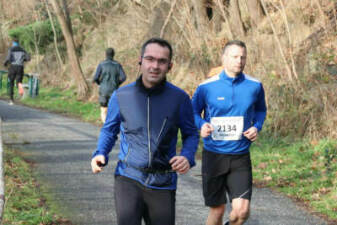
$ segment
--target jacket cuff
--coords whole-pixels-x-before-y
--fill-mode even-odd
[[[194,158],[191,159],[189,156],[182,154],[180,155],[186,157],[187,160],[189,161],[190,167],[191,168],[196,165]]]

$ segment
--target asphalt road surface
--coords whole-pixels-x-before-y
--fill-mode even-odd
[[[61,206],[64,216],[70,219],[74,224],[83,225],[104,225],[117,224],[114,208],[113,191],[114,180],[113,171],[116,161],[118,147],[114,148],[110,156],[110,163],[101,174],[92,174],[90,166],[91,154],[95,148],[100,128],[96,126],[79,120],[18,105],[9,106],[7,102],[0,100],[0,115],[3,120],[2,132],[4,144],[20,149],[29,160],[33,160],[36,164],[36,169],[38,176],[38,181],[45,184],[49,193],[53,195],[55,202]],[[308,213],[303,209],[295,204],[288,198],[264,188],[254,188],[251,207],[251,216],[245,225],[326,225],[327,223],[321,219]],[[178,189],[176,199],[176,225],[204,225],[208,210],[203,204],[201,188],[200,161],[188,174],[179,176]]]

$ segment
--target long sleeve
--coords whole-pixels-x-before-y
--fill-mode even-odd
[[[254,125],[258,130],[259,131],[261,130],[266,116],[267,107],[266,106],[264,89],[261,83],[261,86],[256,103],[255,104],[255,115],[253,121]]]
[[[193,108],[194,116],[195,123],[198,129],[201,129],[202,125],[207,122],[201,117],[201,113],[204,111],[205,105],[204,97],[202,95],[202,90],[199,85],[199,87],[196,90],[192,98],[192,104]]]
[[[108,155],[112,149],[118,137],[118,135],[120,131],[120,125],[121,121],[120,117],[118,101],[117,99],[116,92],[114,92],[109,102],[108,111],[106,121],[101,129],[97,145],[97,148],[93,154],[93,158],[94,157],[98,155],[104,155],[106,159],[106,165],[108,162]]]
[[[93,81],[99,85],[100,83],[100,77],[102,70],[101,64],[99,64],[96,70],[96,72],[93,78]]]
[[[182,105],[180,108],[180,127],[182,139],[183,147],[182,145],[181,155],[186,157],[187,158],[189,162],[191,167],[195,165],[195,154],[198,147],[199,142],[199,138],[198,131],[195,125],[193,117],[193,110],[190,99],[187,95]]]
[[[119,66],[119,85],[123,83],[126,79],[126,75],[124,71],[122,66],[120,64]]]
[[[7,64],[10,63],[11,51],[11,50],[10,48],[8,51],[8,53],[4,62],[4,66],[5,66],[9,65]]]

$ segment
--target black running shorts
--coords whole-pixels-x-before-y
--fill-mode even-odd
[[[252,189],[252,171],[250,155],[249,153],[238,155],[232,155],[215,153],[204,149],[202,156],[202,175],[203,193],[206,206],[214,207],[227,203],[226,193],[228,194],[230,201],[236,198],[251,199]]]

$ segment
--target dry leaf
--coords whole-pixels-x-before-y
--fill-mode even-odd
[[[272,179],[272,177],[270,176],[266,176],[262,179],[265,181],[271,181]]]
[[[260,163],[258,166],[259,169],[266,169],[268,164],[266,163]]]

